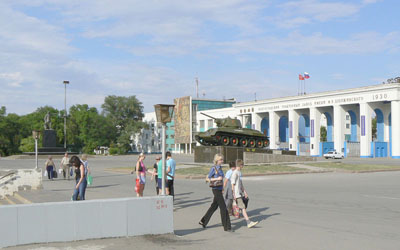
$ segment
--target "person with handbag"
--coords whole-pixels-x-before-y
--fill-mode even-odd
[[[210,207],[206,213],[201,219],[199,223],[205,229],[211,217],[218,207],[220,208],[221,221],[223,225],[224,231],[233,232],[231,228],[231,224],[228,212],[225,203],[223,195],[223,182],[224,174],[221,166],[223,162],[223,156],[220,154],[216,154],[214,157],[214,166],[212,166],[207,177],[207,181],[209,181],[214,197],[213,201],[210,206]]]
[[[233,172],[236,168],[236,163],[232,161],[229,164],[230,169],[225,173],[224,186],[223,185],[225,192],[224,197],[225,203],[227,207],[228,213],[231,215],[233,215],[232,205],[233,203],[233,194],[231,186],[230,178]]]
[[[76,183],[72,198],[73,201],[78,200],[78,195],[80,198],[80,200],[85,200],[85,194],[87,185],[87,181],[86,177],[87,171],[85,171],[85,167],[84,162],[81,161],[78,156],[72,156],[70,160],[70,164],[75,168],[75,175]]]
[[[69,181],[70,179],[70,167],[68,153],[69,152],[65,152],[65,154],[61,161],[61,167],[63,172],[63,176],[65,180],[67,178]]]
[[[136,179],[135,190],[137,194],[137,197],[143,197],[143,193],[146,181],[146,174],[147,172],[153,175],[154,173],[149,170],[147,170],[143,161],[144,161],[146,157],[144,153],[142,153],[144,152],[140,153],[138,159],[136,163],[135,169],[136,175]]]
[[[52,178],[56,177],[54,175],[56,172],[54,161],[52,160],[52,156],[48,156],[48,160],[46,160],[45,165],[47,173],[48,179],[53,180],[55,180]]]
[[[247,223],[247,227],[250,228],[255,226],[258,222],[258,221],[252,222],[249,218],[246,209],[247,207],[243,199],[248,199],[248,195],[244,188],[244,187],[240,178],[241,176],[241,169],[243,168],[244,164],[242,160],[238,159],[236,162],[236,168],[231,177],[231,182],[233,193],[233,197],[234,201],[239,208],[240,208],[245,219]]]

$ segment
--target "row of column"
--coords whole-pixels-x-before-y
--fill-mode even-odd
[[[359,120],[360,156],[363,157],[370,157],[371,153],[372,131],[372,119],[373,107],[368,103],[360,103],[359,108],[359,112],[356,112]],[[319,145],[320,143],[320,124],[321,116],[330,107],[324,107],[320,108],[310,108],[310,156],[320,156],[320,151]],[[333,138],[335,151],[343,152],[345,137],[344,131],[346,122],[345,123],[346,110],[344,106],[338,105],[333,106]],[[400,158],[400,101],[391,101],[391,125],[393,129],[391,133],[392,151],[392,158]],[[289,150],[297,150],[298,138],[299,130],[298,126],[299,116],[302,114],[297,110],[288,110],[289,142]],[[270,149],[278,149],[277,140],[279,137],[279,120],[282,115],[278,112],[271,111],[269,115],[270,143]],[[385,129],[385,141],[389,141],[389,133],[388,129]],[[257,124],[259,119],[256,118],[254,122]]]

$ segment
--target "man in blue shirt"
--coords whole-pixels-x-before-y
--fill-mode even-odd
[[[166,154],[166,169],[167,177],[166,194],[168,195],[172,195],[174,198],[174,179],[176,164],[175,160],[173,159],[172,158],[171,152],[167,151]]]

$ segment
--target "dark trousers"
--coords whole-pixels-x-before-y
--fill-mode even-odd
[[[53,166],[47,166],[46,170],[47,170],[48,175],[48,179],[53,179]]]
[[[231,227],[230,218],[227,210],[226,207],[222,192],[221,190],[213,189],[212,188],[213,195],[214,193],[214,198],[212,203],[210,207],[206,213],[201,220],[201,222],[205,225],[207,225],[210,219],[213,214],[217,209],[219,206],[221,217],[221,221],[223,225],[225,231],[231,229]]]
[[[174,185],[174,180],[167,180],[168,184],[167,183],[169,190],[169,195],[170,195],[174,197],[174,187],[173,183]]]

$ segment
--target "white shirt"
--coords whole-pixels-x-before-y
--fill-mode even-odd
[[[230,179],[232,185],[235,185],[233,191],[235,195],[235,199],[236,198],[242,197],[242,188],[240,179],[241,173],[240,171],[236,169],[232,174],[231,178]]]

